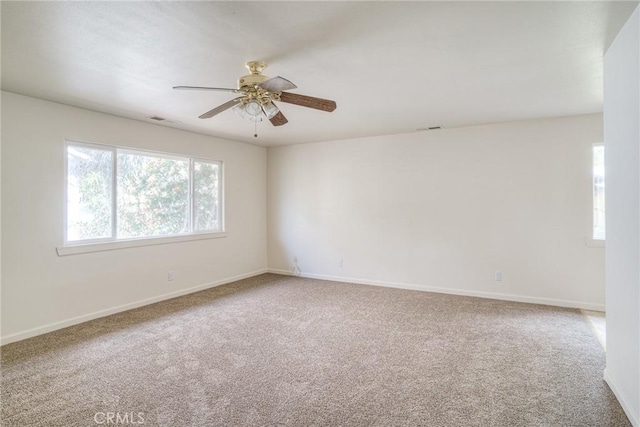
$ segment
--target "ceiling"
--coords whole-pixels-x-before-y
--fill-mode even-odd
[[[603,53],[638,2],[171,2],[1,2],[2,90],[145,121],[151,116],[161,116],[173,122],[164,125],[265,146],[333,140],[416,131],[433,126],[454,127],[535,118],[602,112]],[[237,78],[248,73],[243,64],[254,59],[268,62],[264,75],[286,77],[299,87],[291,92],[336,100],[338,107],[332,114],[289,104],[278,104],[290,123],[275,129],[269,122],[258,123],[258,138],[254,138],[254,123],[228,111],[208,120],[197,116],[236,96],[230,93],[171,90],[176,85],[235,87]]]

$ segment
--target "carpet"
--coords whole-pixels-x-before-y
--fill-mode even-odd
[[[99,319],[1,347],[1,420],[3,426],[89,426],[117,424],[160,426],[436,426],[631,426],[603,378],[605,353],[578,310],[537,305],[266,274]]]

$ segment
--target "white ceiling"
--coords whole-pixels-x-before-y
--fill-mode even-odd
[[[432,126],[452,127],[533,118],[589,113],[602,111],[602,54],[638,2],[12,2],[2,1],[2,90],[13,92],[140,120],[156,114],[176,122],[170,126],[249,143],[269,146],[407,132]],[[265,75],[280,75],[298,84],[294,92],[336,100],[338,107],[332,114],[284,103],[278,104],[290,123],[274,129],[268,121],[258,124],[259,138],[253,138],[253,123],[227,111],[211,119],[199,120],[198,116],[235,96],[224,92],[173,91],[173,85],[235,87],[237,77],[248,73],[243,64],[251,60],[267,60]]]

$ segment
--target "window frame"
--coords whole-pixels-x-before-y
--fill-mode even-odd
[[[226,237],[225,212],[225,192],[224,161],[195,156],[187,156],[175,153],[82,141],[70,139],[65,139],[63,154],[64,158],[63,201],[63,246],[56,248],[59,256],[81,253],[117,249],[127,247],[143,246],[193,240]],[[123,238],[117,238],[117,207],[118,153],[124,153],[184,161],[188,163],[189,186],[188,191],[188,208],[189,228],[188,232],[175,234],[143,237]],[[68,200],[69,172],[68,149],[75,146],[112,152],[111,213],[111,236],[107,237],[68,241]],[[194,231],[194,177],[195,163],[204,163],[217,165],[219,169],[218,193],[219,201],[219,218],[220,226],[218,231],[207,230],[203,231]]]

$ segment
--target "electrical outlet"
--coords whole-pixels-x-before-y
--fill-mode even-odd
[[[497,270],[495,272],[495,281],[502,281],[503,277],[502,272],[503,271]]]
[[[174,273],[173,271],[169,271],[168,274],[168,281],[173,281],[174,279]]]
[[[293,257],[293,261],[296,265],[298,261],[298,257],[296,256]]]
[[[344,260],[342,257],[339,262],[339,268],[344,268]]]

